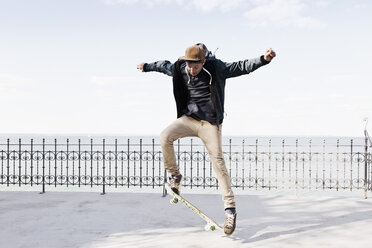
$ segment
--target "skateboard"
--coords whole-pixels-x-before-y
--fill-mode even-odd
[[[205,228],[206,231],[213,231],[217,229],[223,230],[221,229],[224,229],[213,220],[196,207],[190,202],[183,197],[177,194],[173,191],[168,183],[165,183],[165,187],[170,193],[172,198],[170,201],[171,204],[176,204],[179,202],[181,202],[190,209],[202,218],[207,223],[204,228]]]

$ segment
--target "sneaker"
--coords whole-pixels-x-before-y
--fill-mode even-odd
[[[225,211],[225,220],[224,229],[224,233],[229,236],[230,235],[234,232],[236,225],[236,218],[237,214],[235,208],[227,208]]]
[[[180,174],[178,175],[173,175],[169,178],[170,184],[171,189],[177,194],[181,193],[180,192],[180,185],[182,177],[182,175]]]

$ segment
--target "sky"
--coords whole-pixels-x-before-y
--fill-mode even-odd
[[[202,41],[220,59],[226,62],[233,62],[261,56],[269,48],[275,49],[277,56],[271,63],[250,74],[226,80],[225,117],[223,125],[223,136],[362,136],[366,117],[372,121],[371,49],[372,39],[372,1],[360,0],[152,0],[0,0],[0,102],[1,110],[0,133],[70,134],[151,135],[157,135],[176,118],[176,110],[172,90],[171,77],[155,72],[142,73],[135,68],[138,63],[162,60],[174,62],[183,55],[186,47]]]

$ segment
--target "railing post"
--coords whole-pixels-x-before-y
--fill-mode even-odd
[[[43,149],[42,156],[42,162],[43,160],[42,165],[42,190],[41,194],[44,194],[45,192],[45,138],[43,139],[43,143],[42,147],[43,145],[42,151]]]
[[[352,191],[353,187],[353,139],[351,139],[351,147],[350,162],[350,176],[351,174],[350,179],[350,191]]]
[[[67,139],[66,142],[66,187],[70,186],[69,185],[69,139]]]
[[[81,185],[81,140],[79,137],[78,142],[78,186],[80,189]]]
[[[34,181],[33,172],[33,159],[34,161],[33,156],[34,154],[32,153],[34,152],[33,149],[33,139],[31,139],[31,149],[30,147],[31,155],[31,159],[30,157],[31,161],[30,164],[31,174],[30,178],[31,182],[31,188],[33,185],[33,179]]]
[[[90,176],[91,188],[93,188],[94,181],[93,162],[94,157],[93,150],[93,139],[90,139],[90,171],[91,175]],[[98,173],[97,176],[98,178]]]
[[[298,176],[299,171],[298,166],[299,159],[298,154],[298,139],[296,139],[296,143],[295,147],[296,145],[295,160],[295,185],[296,195],[298,196],[299,179]]]
[[[191,141],[190,146],[190,187],[192,190],[193,182],[193,140],[191,137],[190,143]],[[186,171],[186,168],[185,169]],[[186,176],[186,173],[185,174]]]
[[[364,184],[364,199],[367,199],[368,183],[368,135],[367,130],[364,130],[365,140],[365,152],[364,157],[365,167]]]
[[[140,156],[140,172],[139,170],[140,176],[139,175],[140,181],[140,188],[142,188],[143,181],[142,178],[143,173],[142,169],[143,171],[143,166],[142,161],[143,163],[142,150],[143,147],[141,146],[143,145],[142,142],[142,137],[140,140],[140,152],[139,150]]]
[[[19,175],[18,179],[19,187],[21,187],[22,175],[22,170],[21,172],[22,164],[22,148],[21,139],[19,139],[19,153],[18,168],[18,175]]]
[[[7,142],[7,181],[6,179],[7,183],[7,187],[9,187],[10,181],[10,140],[8,137]]]
[[[105,158],[106,160],[105,153],[105,139],[103,139],[103,163],[102,170],[103,168],[102,174],[102,178],[103,182],[102,180],[103,187],[101,195],[104,195],[106,193],[105,190],[105,185],[106,187],[105,182],[106,184],[105,179],[105,175],[106,177],[105,172],[106,168],[105,167]]]
[[[130,139],[127,139],[127,179],[128,177],[127,184],[128,189],[130,186]]]
[[[311,190],[312,184],[312,141],[310,138],[309,143],[309,190]]]
[[[231,182],[232,180],[232,140],[230,137],[229,142],[229,175]]]
[[[57,185],[57,180],[58,182],[57,175],[57,161],[58,157],[56,156],[58,156],[57,145],[57,139],[54,139],[54,146],[55,152],[54,167],[54,180],[55,182],[54,183],[56,189]]]
[[[163,189],[163,193],[162,197],[166,197],[167,195],[167,191],[165,187],[165,183],[167,183],[167,172],[165,168],[164,171],[164,178]]]
[[[242,188],[244,191],[245,187],[245,139],[243,139],[242,142]]]
[[[116,138],[115,140],[115,188],[119,187],[118,186],[118,143]]]
[[[256,139],[255,150],[255,187],[257,191],[258,185],[258,139]]]
[[[152,188],[155,188],[155,141],[156,140],[152,139]]]

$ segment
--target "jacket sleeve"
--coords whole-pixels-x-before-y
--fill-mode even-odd
[[[259,57],[251,59],[247,59],[243,61],[234,62],[230,63],[222,62],[222,75],[225,79],[233,77],[235,77],[243,75],[248,74],[252,72],[260,67],[269,63],[269,62],[264,60],[264,56],[263,55]]]
[[[173,66],[174,64],[169,61],[165,60],[161,60],[163,61],[159,61],[152,63],[145,63],[144,67],[144,71],[147,72],[154,71],[163,73],[169,76],[173,76]]]

